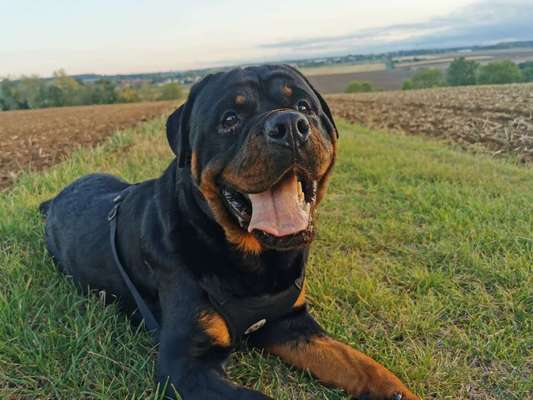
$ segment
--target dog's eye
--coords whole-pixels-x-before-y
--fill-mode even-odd
[[[297,104],[297,110],[300,112],[304,114],[308,114],[313,112],[312,108],[306,100],[300,100]]]
[[[236,127],[236,126],[239,122],[239,119],[236,113],[232,111],[227,111],[224,115],[222,119],[222,127],[225,131],[229,131]]]

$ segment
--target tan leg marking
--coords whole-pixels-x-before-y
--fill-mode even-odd
[[[344,389],[348,394],[355,396],[368,395],[370,399],[392,399],[396,393],[402,393],[402,400],[418,400],[419,398],[409,391],[405,385],[391,372],[369,357],[347,345],[326,337],[315,337],[304,343],[274,345],[266,348],[266,350],[278,356],[287,363],[308,371],[318,378],[324,384]]]
[[[231,339],[227,325],[223,318],[217,313],[213,313],[203,312],[199,318],[199,322],[201,326],[204,331],[212,340],[213,344],[224,347],[229,347],[231,343]]]
[[[302,289],[298,297],[293,305],[293,308],[301,307],[302,306],[306,303],[305,292],[306,292],[305,281],[304,281],[302,285]]]

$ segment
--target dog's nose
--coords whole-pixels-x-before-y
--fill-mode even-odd
[[[309,123],[306,117],[301,113],[294,111],[280,111],[272,114],[265,122],[265,131],[267,142],[291,148],[293,147],[293,143],[299,146],[305,143],[309,137],[310,129]]]

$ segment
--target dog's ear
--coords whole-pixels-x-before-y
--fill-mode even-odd
[[[168,118],[166,123],[167,139],[170,147],[177,157],[179,167],[183,167],[184,161],[187,157],[188,140],[188,133],[185,133],[184,127],[186,123],[184,116],[185,114],[186,102],[175,111]]]
[[[179,168],[189,167],[191,160],[191,148],[189,139],[190,121],[191,112],[197,95],[206,84],[214,75],[208,75],[199,82],[192,86],[187,99],[185,103],[172,113],[167,120],[166,127],[167,135],[167,139],[170,147],[176,156]]]
[[[286,64],[285,63],[285,67],[300,76],[313,91],[315,95],[316,95],[327,118],[326,122],[329,130],[334,130],[338,139],[339,136],[338,131],[331,111],[328,104],[322,96],[314,87],[306,77],[298,70],[290,65]]]

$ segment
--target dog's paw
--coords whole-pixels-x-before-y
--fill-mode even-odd
[[[418,397],[411,393],[410,392],[405,394],[400,392],[399,392],[392,394],[392,397],[388,397],[388,400],[420,400]]]
[[[395,392],[389,395],[385,394],[376,394],[366,393],[357,397],[358,400],[420,400],[420,398],[408,391],[406,392]]]

